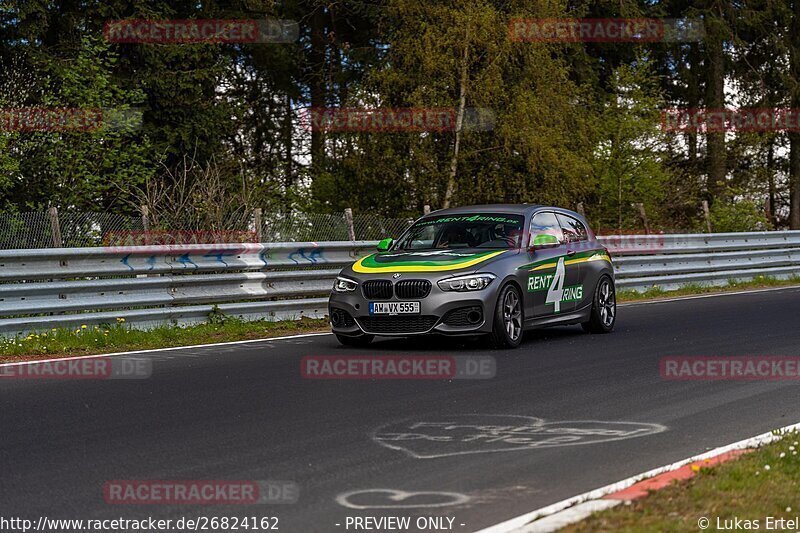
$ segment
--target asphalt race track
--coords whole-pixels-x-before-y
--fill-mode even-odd
[[[528,334],[520,350],[492,351],[446,339],[405,341],[379,339],[368,349],[344,349],[329,335],[214,347],[159,351],[136,356],[154,361],[150,380],[0,380],[0,515],[35,519],[41,516],[64,519],[224,516],[279,517],[279,532],[347,532],[347,517],[392,516],[454,517],[452,530],[470,532],[655,467],[782,426],[800,421],[800,395],[796,381],[667,381],[660,376],[659,360],[666,356],[800,355],[800,288],[621,306],[614,334],[589,336],[578,327],[562,327]],[[291,480],[300,487],[297,504],[204,506],[108,505],[102,487],[109,480],[205,480]],[[496,357],[497,377],[483,380],[311,380],[300,377],[300,359],[305,355],[480,355]],[[532,440],[510,438],[516,426],[536,435]],[[508,427],[499,437],[486,426]],[[563,439],[559,427],[578,439]]]

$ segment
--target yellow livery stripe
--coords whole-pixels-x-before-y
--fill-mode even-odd
[[[437,272],[455,270],[467,268],[486,261],[506,252],[503,250],[462,262],[440,265],[415,265],[411,264],[399,265],[386,264],[379,267],[372,267],[363,265],[364,260],[370,256],[361,259],[355,263],[352,268],[355,272],[362,273],[374,273],[390,271],[391,272]]]

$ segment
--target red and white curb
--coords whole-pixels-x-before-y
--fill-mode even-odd
[[[800,422],[779,429],[746,439],[667,465],[633,476],[609,485],[578,495],[481,530],[476,533],[549,533],[582,520],[596,512],[611,508],[624,502],[644,497],[651,491],[666,487],[674,481],[689,479],[695,474],[696,467],[710,467],[734,458],[752,449],[779,439],[781,433],[800,430]]]

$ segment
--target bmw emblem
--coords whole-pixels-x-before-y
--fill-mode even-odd
[[[396,279],[400,277],[401,275],[400,273],[396,273],[392,275],[393,279]]]

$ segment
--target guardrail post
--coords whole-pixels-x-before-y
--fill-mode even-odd
[[[349,239],[354,242],[356,239],[354,228],[353,213],[351,208],[346,208],[344,211],[344,216],[347,227]]]
[[[51,229],[52,241],[54,247],[59,248],[63,247],[63,243],[59,220],[58,215],[58,211],[56,207],[51,207],[48,209],[48,213]]]
[[[254,208],[254,225],[256,240],[259,243],[263,242],[263,233],[262,212],[262,208]]]
[[[703,200],[702,203],[704,215],[708,233],[712,233],[712,227],[710,218],[710,214],[709,205],[707,200]]]

